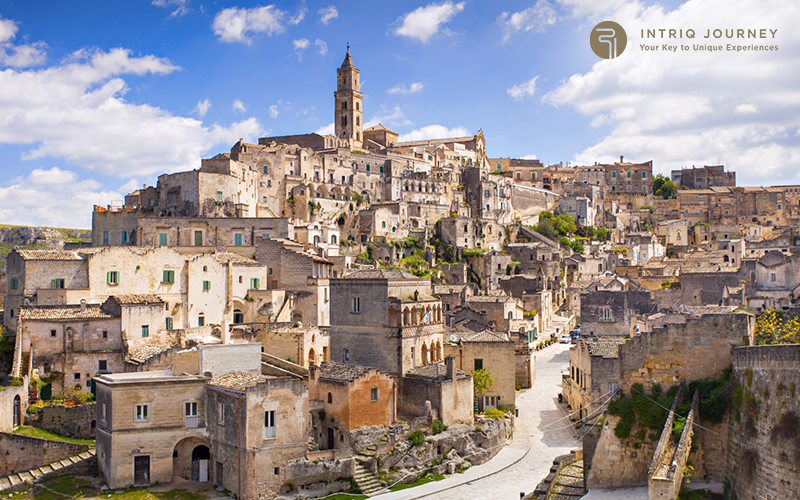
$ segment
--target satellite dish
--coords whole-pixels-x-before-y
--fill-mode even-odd
[[[457,335],[453,334],[450,334],[450,340],[457,343],[458,339]]]

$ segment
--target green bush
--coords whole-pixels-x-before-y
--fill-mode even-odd
[[[409,441],[413,447],[419,446],[424,443],[425,437],[421,430],[416,430],[409,435]]]
[[[495,408],[491,408],[483,412],[483,416],[494,419],[500,419],[505,418],[505,412],[499,409]]]
[[[444,425],[442,420],[438,419],[432,422],[432,431],[434,435],[442,432],[446,430],[447,426]]]

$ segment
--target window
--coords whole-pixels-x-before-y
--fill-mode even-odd
[[[53,338],[57,336],[57,331],[53,329],[51,329],[50,332],[50,337]]]
[[[379,172],[382,176],[384,172],[384,167],[382,166],[380,166],[379,168]]]
[[[135,407],[135,420],[138,422],[144,422],[148,421],[148,404],[137,404]]]
[[[484,196],[486,197],[490,197],[490,189],[489,191],[488,189],[484,191]]]
[[[217,410],[218,424],[220,425],[224,425],[225,421],[225,407],[223,403],[218,402],[217,405]]]
[[[18,288],[18,278],[11,278],[10,281],[10,288],[15,290],[16,289]]]
[[[168,235],[169,234],[161,232],[163,233],[159,233],[159,245],[165,246],[168,245]]]
[[[270,232],[264,232],[263,234],[262,232],[262,237],[265,238],[270,238]]]
[[[101,372],[106,372],[108,371],[107,366],[107,360],[98,360],[98,371]]]
[[[65,280],[63,279],[52,279],[51,282],[51,289],[64,289],[65,287]]]
[[[74,373],[73,376],[73,380],[76,381],[80,381],[81,379],[81,374],[79,373]]]
[[[610,308],[606,307],[601,310],[601,321],[604,321],[609,322],[613,321],[612,312]]]
[[[331,392],[328,392],[327,397],[327,402],[328,404],[332,404],[333,401],[332,394]]]
[[[366,164],[366,170],[367,174],[369,174],[371,170],[370,164]]]
[[[250,283],[250,289],[259,289],[260,285],[260,281],[259,278],[251,278]]]
[[[243,241],[243,237],[242,233],[235,233],[234,236],[234,246],[242,246]]]
[[[481,359],[474,359],[474,369],[475,371],[483,369],[483,360]]]
[[[162,277],[162,283],[167,284],[173,284],[175,280],[175,271],[173,270],[163,270]]]
[[[776,282],[776,273],[770,273],[770,282]]]
[[[647,177],[647,173],[646,172],[642,172],[642,178],[646,178]]]
[[[203,313],[200,313],[198,317],[198,326],[201,327],[205,325],[205,318]]]
[[[350,359],[350,355],[349,351],[350,350],[345,348],[343,352],[344,356],[344,362],[349,363]]]
[[[106,403],[102,403],[101,408],[101,417],[103,421],[106,421],[107,419],[107,407]]]
[[[109,235],[108,231],[103,231],[102,236],[102,244],[105,245],[109,245]]]
[[[386,228],[386,222],[384,221],[382,221],[382,228]]]
[[[631,172],[627,172],[627,177],[630,178],[631,178]]]
[[[165,318],[166,325],[165,326],[167,330],[172,330],[173,328],[173,318],[169,316]]]
[[[216,196],[217,202],[223,203],[223,193],[222,191],[218,191],[216,192]]]
[[[352,300],[352,312],[355,313],[360,313],[360,298],[358,297],[353,297]]]
[[[203,283],[203,291],[210,291],[211,287],[211,282],[207,280],[204,280]]]
[[[149,325],[142,325],[142,337],[148,337],[149,335]]]
[[[376,402],[378,399],[378,389],[376,388],[372,388],[371,391],[371,400],[372,402]]]
[[[194,231],[194,246],[202,246],[203,242],[203,238],[202,231]]]
[[[268,172],[267,166],[264,166],[263,169],[263,174],[267,174]]]
[[[275,420],[275,410],[265,411],[264,432],[264,439],[271,439],[276,437]]]
[[[108,331],[104,331],[106,330],[102,331],[102,337],[103,339],[107,339],[108,337]]]
[[[616,176],[616,172],[612,172],[612,178],[615,178]]]
[[[185,428],[198,428],[198,404],[196,401],[184,402],[185,414]]]
[[[123,244],[123,245],[128,243],[128,232],[124,230],[122,231],[121,232],[120,243]]]

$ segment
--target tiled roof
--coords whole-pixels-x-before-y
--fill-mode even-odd
[[[619,345],[624,343],[624,340],[618,341],[613,341],[605,340],[607,341],[591,342],[586,342],[591,356],[597,356],[609,359],[618,358],[619,352]]]
[[[104,319],[113,319],[115,316],[102,309],[100,305],[87,305],[83,308],[80,304],[70,306],[46,306],[24,307],[20,308],[20,312],[19,319],[31,321],[58,321],[81,320]]]
[[[456,331],[452,333],[459,337],[464,342],[512,342],[505,333],[491,331],[491,330],[486,329],[478,332],[471,332]]]
[[[405,376],[420,377],[434,379],[442,379],[446,377],[446,366],[442,363],[432,363],[424,365],[412,369],[407,372]],[[456,378],[465,378],[467,375],[464,371],[456,369]]]
[[[353,279],[377,279],[400,280],[418,280],[419,278],[406,270],[398,269],[389,270],[379,269],[366,269],[364,270],[357,270],[347,274],[343,277]]]
[[[215,253],[214,258],[219,262],[224,264],[251,265],[261,265],[258,261],[245,257],[235,253],[227,252],[222,252],[220,253]]]
[[[466,300],[470,303],[474,302],[479,303],[491,303],[506,302],[513,299],[511,296],[493,296],[473,295]]]
[[[354,380],[369,372],[371,368],[366,366],[347,363],[342,363],[330,361],[321,363],[315,370],[317,371],[319,377],[327,379],[347,381]]]
[[[82,260],[75,252],[63,250],[16,250],[21,257],[26,260]]]
[[[113,297],[119,304],[128,305],[139,305],[162,304],[165,302],[159,297],[151,294],[124,294],[122,295],[114,295]]]
[[[263,383],[270,378],[264,375],[244,372],[233,372],[213,379],[208,382],[208,385],[215,386],[227,389],[243,392],[248,388],[256,387],[259,383]]]
[[[156,345],[142,345],[129,350],[128,355],[128,360],[138,363],[143,363],[154,356],[170,349],[170,346]]]

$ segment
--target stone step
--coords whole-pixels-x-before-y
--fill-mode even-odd
[[[68,466],[72,464],[71,460],[68,459],[68,458],[60,461],[59,463],[64,467]]]
[[[8,476],[8,479],[13,487],[21,483],[23,481],[17,476],[19,475],[13,474],[15,475]]]
[[[48,465],[50,466],[53,471],[56,471],[61,469],[64,467],[61,463],[60,460],[59,462],[55,462]]]
[[[11,483],[7,477],[3,477],[5,478],[0,479],[0,491],[4,491],[8,489],[12,486]]]
[[[91,455],[89,452],[85,452],[78,455],[78,457],[82,460],[88,459],[92,457],[92,453]]]
[[[20,479],[24,482],[29,482],[27,483],[33,482],[35,478],[34,477],[29,471],[27,471],[19,474]]]
[[[81,461],[81,458],[78,456],[71,456],[73,457],[68,457],[68,459],[72,464],[77,463]]]
[[[35,478],[33,479],[37,479],[42,476],[42,472],[38,469],[33,469],[29,471],[28,472]]]

